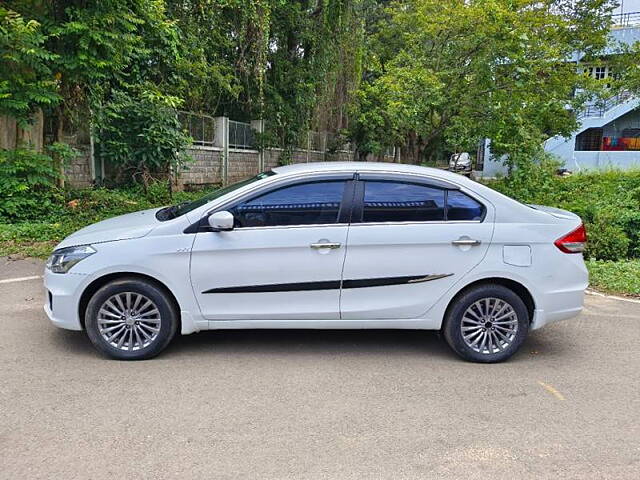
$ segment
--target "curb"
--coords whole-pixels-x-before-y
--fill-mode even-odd
[[[613,295],[609,295],[599,292],[587,289],[585,292],[586,294],[611,299],[627,302],[632,303],[640,304],[640,299],[635,299],[617,296]]]

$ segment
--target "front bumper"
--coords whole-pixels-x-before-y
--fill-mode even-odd
[[[78,307],[83,285],[87,279],[86,275],[73,273],[59,274],[52,273],[45,268],[44,278],[45,296],[44,311],[51,322],[57,327],[72,330],[82,330],[82,326],[80,321]]]

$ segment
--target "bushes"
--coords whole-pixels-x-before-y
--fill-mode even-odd
[[[0,213],[0,221],[21,221],[49,215],[60,202],[62,195],[61,191],[56,188],[56,182],[60,174],[56,169],[52,157],[27,149],[17,149],[15,150],[0,150]]]
[[[632,258],[640,258],[640,210],[623,210],[619,212],[616,222],[622,229],[628,238],[629,240],[629,245],[628,256]]]
[[[126,92],[114,92],[111,100],[100,107],[96,120],[97,145],[102,158],[116,166],[125,177],[134,179],[146,187],[155,180],[168,177],[172,169],[177,171],[183,162],[190,158],[184,153],[191,140],[178,120],[175,109],[179,103],[178,99],[150,92],[140,92],[133,94]]]
[[[33,215],[29,218],[12,223],[5,223],[8,219],[0,219],[0,256],[12,254],[17,254],[44,258],[49,255],[54,245],[71,233],[87,225],[119,215],[169,204],[192,200],[200,197],[207,192],[175,192],[171,201],[168,197],[167,185],[163,182],[150,185],[146,194],[140,184],[125,189],[111,190],[103,188],[59,191],[52,209],[39,216]]]
[[[553,157],[545,153],[540,153],[540,157],[531,162],[522,162],[519,168],[513,171],[511,176],[490,184],[491,187],[503,193],[524,203],[534,203],[544,205],[548,205],[552,200],[557,190],[558,186],[556,172],[561,164]]]
[[[600,218],[594,223],[587,225],[588,237],[587,249],[585,253],[585,257],[601,260],[615,261],[626,258],[629,250],[630,241],[623,229],[609,220],[610,219]]]
[[[127,188],[113,189],[100,188],[69,190],[65,191],[65,203],[59,206],[58,216],[52,217],[50,221],[72,223],[78,228],[104,219],[137,211],[193,200],[202,196],[202,192],[193,193],[181,192],[175,192],[170,199],[166,182],[157,182],[149,185],[147,191],[140,185],[134,185]]]
[[[579,215],[585,223],[589,237],[588,250],[584,257],[602,260],[613,260],[627,258],[640,258],[640,171],[615,171],[580,173],[567,177],[561,177],[554,175],[555,168],[553,162],[543,161],[539,164],[527,167],[527,171],[515,173],[512,178],[490,182],[490,186],[524,203],[534,203],[553,206],[571,211]]]

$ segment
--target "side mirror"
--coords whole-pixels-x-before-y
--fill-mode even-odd
[[[213,231],[229,231],[233,230],[234,226],[234,217],[230,212],[226,211],[221,211],[211,214],[208,218],[208,222]]]

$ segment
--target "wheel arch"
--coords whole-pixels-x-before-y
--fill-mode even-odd
[[[113,272],[94,279],[84,290],[81,295],[78,305],[78,315],[82,329],[85,330],[85,317],[88,304],[93,295],[101,288],[105,285],[115,280],[122,279],[132,279],[143,280],[155,286],[164,292],[173,304],[177,315],[178,324],[177,331],[180,332],[182,327],[181,313],[181,309],[176,297],[170,289],[162,282],[148,275],[135,272]]]
[[[509,289],[519,296],[526,306],[529,317],[529,323],[533,322],[536,305],[533,296],[527,287],[521,283],[512,279],[501,277],[488,277],[473,281],[462,288],[451,298],[446,308],[444,318],[446,319],[450,310],[457,299],[467,291],[478,286],[486,284],[497,284]]]

